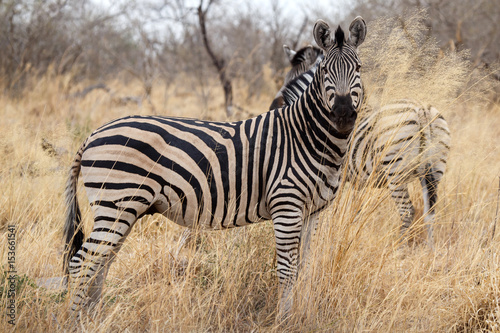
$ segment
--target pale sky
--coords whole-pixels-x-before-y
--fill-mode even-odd
[[[244,12],[250,8],[253,11],[257,10],[265,20],[272,20],[274,14],[272,10],[272,4],[277,2],[281,9],[285,18],[298,28],[302,23],[306,14],[309,19],[309,24],[313,24],[317,19],[322,19],[333,25],[341,23],[337,21],[343,17],[345,12],[350,12],[353,1],[341,0],[315,0],[311,1],[297,0],[219,0],[217,5],[213,6],[210,14],[214,16],[228,19],[237,17],[237,13]],[[143,28],[152,33],[161,35],[167,31],[165,24],[174,29],[171,33],[175,33],[175,23],[171,21],[166,21],[162,19],[156,21],[152,20],[141,20],[148,15],[141,11],[145,4],[154,4],[157,0],[151,0],[141,1],[139,0],[135,3],[139,9],[137,13],[137,18],[144,23]],[[125,0],[93,0],[96,4],[117,10],[122,6],[128,6],[135,4]],[[185,6],[194,9],[200,4],[199,0],[185,0]],[[197,20],[194,11],[190,16],[192,20]],[[163,3],[163,0],[158,0],[158,3]],[[205,4],[209,0],[204,0]]]

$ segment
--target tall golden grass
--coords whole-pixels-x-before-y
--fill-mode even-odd
[[[157,331],[360,331],[379,332],[500,331],[500,236],[492,237],[492,228],[498,217],[498,191],[500,171],[500,105],[484,103],[484,98],[466,86],[467,62],[455,54],[440,54],[433,40],[417,39],[426,43],[408,42],[411,36],[422,37],[423,30],[418,12],[403,19],[405,29],[398,28],[397,21],[386,19],[371,23],[361,56],[368,91],[375,104],[397,97],[410,97],[435,104],[449,122],[453,141],[446,174],[440,186],[434,252],[427,248],[421,214],[423,205],[418,182],[410,190],[417,209],[417,220],[412,231],[413,246],[406,246],[399,237],[400,218],[387,190],[345,184],[334,204],[326,211],[312,244],[310,268],[301,276],[295,289],[296,300],[291,319],[286,323],[276,323],[278,287],[275,269],[273,229],[270,222],[240,229],[200,234],[197,250],[186,248],[178,259],[173,256],[182,228],[157,215],[144,218],[137,223],[111,267],[106,283],[101,311],[94,316],[83,316],[77,323],[68,319],[68,298],[63,289],[47,289],[36,285],[39,278],[62,276],[62,232],[64,209],[62,193],[73,154],[86,136],[101,124],[123,115],[152,113],[149,103],[117,105],[109,93],[95,90],[83,99],[67,97],[86,86],[84,82],[73,86],[70,77],[48,75],[32,79],[31,88],[18,100],[0,95],[0,184],[0,257],[3,264],[7,262],[7,225],[14,224],[17,230],[16,263],[18,282],[16,326],[9,324],[6,315],[8,282],[5,278],[6,264],[1,267],[0,331],[54,331],[75,329],[88,332]],[[185,78],[180,78],[168,88],[157,82],[151,98],[155,112],[165,115],[186,116],[225,120],[222,94],[216,82],[209,88],[212,97],[204,109]],[[244,83],[239,83],[235,97],[250,111],[247,116],[264,112],[274,96],[274,91],[263,92],[260,98],[246,99]],[[116,95],[139,95],[139,82],[122,83],[119,79],[107,83]],[[92,226],[91,216],[84,192],[79,195],[87,235]]]

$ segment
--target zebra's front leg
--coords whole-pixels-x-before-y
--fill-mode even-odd
[[[278,316],[279,320],[285,320],[289,317],[293,302],[292,289],[297,279],[300,241],[301,233],[303,225],[303,211],[295,207],[286,206],[288,207],[276,210],[272,214],[273,223],[274,227],[276,244],[277,266],[277,274],[279,281],[279,285],[281,296],[279,303],[279,312]]]
[[[406,237],[409,229],[414,219],[414,207],[410,199],[408,188],[407,184],[403,184],[397,185],[390,183],[388,188],[391,190],[391,194],[392,198],[396,204],[402,223],[400,230],[401,237]]]

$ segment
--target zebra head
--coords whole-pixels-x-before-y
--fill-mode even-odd
[[[291,49],[286,45],[283,45],[283,49],[292,67],[288,73],[287,73],[283,84],[286,84],[295,78],[318,64],[323,58],[323,53],[321,49],[317,47],[310,45],[307,46],[295,51]]]
[[[359,16],[350,24],[349,31],[349,38],[346,39],[343,31],[340,26],[336,29],[333,35],[328,24],[322,20],[318,20],[315,25],[313,33],[316,42],[323,50],[325,54],[325,58],[319,65],[319,71],[323,86],[323,98],[325,106],[329,112],[328,117],[332,124],[334,129],[341,133],[347,134],[353,129],[355,121],[363,99],[363,91],[360,74],[360,69],[361,63],[358,55],[357,48],[364,41],[367,29],[365,21]]]

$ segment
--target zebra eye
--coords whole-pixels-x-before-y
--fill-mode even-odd
[[[356,69],[357,72],[361,71],[360,70],[361,64],[357,64]]]

